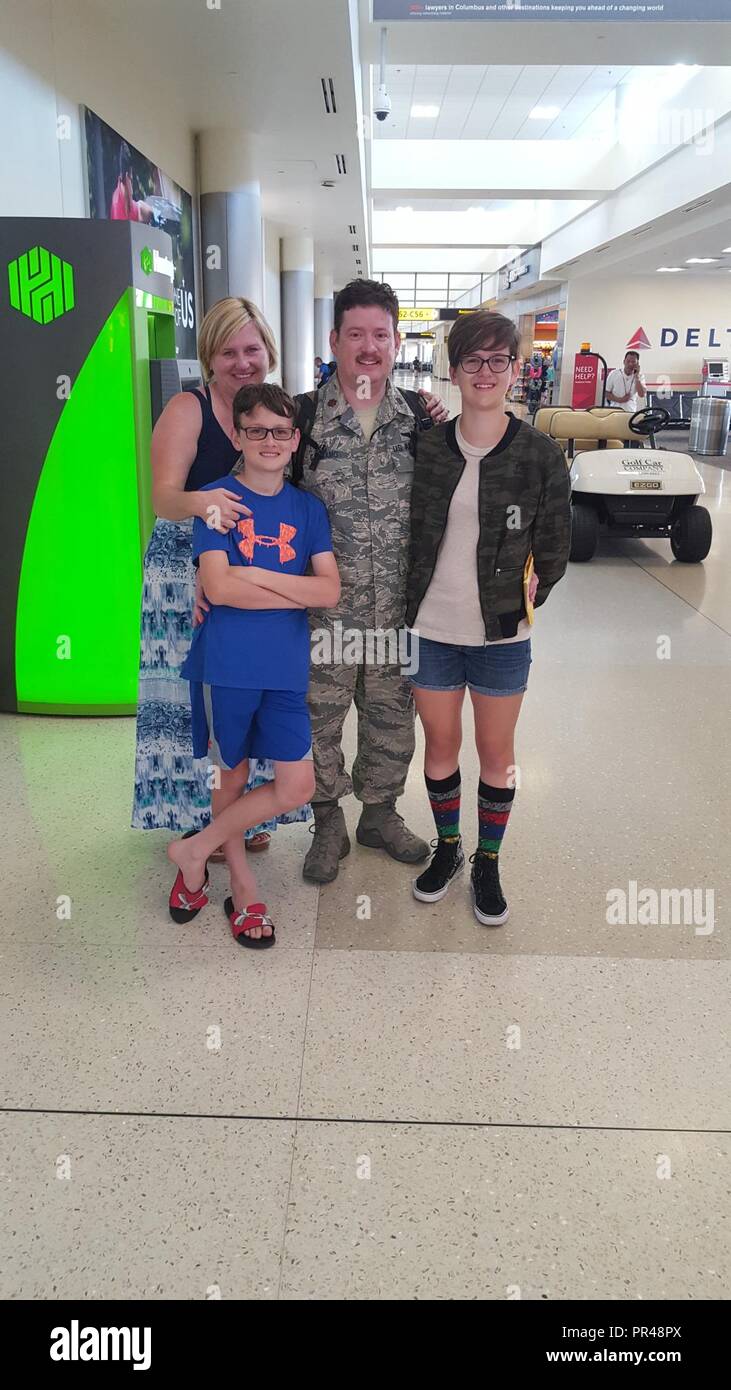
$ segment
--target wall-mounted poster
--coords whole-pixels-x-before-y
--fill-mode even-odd
[[[677,22],[720,21],[729,19],[729,0],[649,0],[646,4],[639,0],[373,0],[373,22],[424,21],[478,22],[482,20],[540,22],[550,21],[603,23],[611,21],[628,23],[637,21],[656,22],[664,20]]]
[[[192,196],[88,108],[83,107],[90,218],[140,221],[162,229],[170,235],[173,247],[176,352],[181,359],[196,359],[196,334]]]

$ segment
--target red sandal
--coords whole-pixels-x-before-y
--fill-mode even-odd
[[[179,870],[169,898],[169,910],[172,920],[179,925],[192,921],[198,913],[208,902],[208,894],[210,887],[210,883],[208,875],[208,866],[206,862],[206,874],[203,885],[199,889],[192,891],[188,889],[184,882],[182,870]]]
[[[240,913],[236,911],[232,897],[228,896],[225,901],[224,909],[229,920],[233,936],[237,943],[243,946],[254,949],[267,949],[275,944],[275,937],[274,926],[266,911],[266,905],[262,903],[249,904],[244,911]],[[266,926],[271,927],[271,935],[252,939],[247,933],[252,928],[262,928]]]
[[[244,841],[246,851],[254,853],[263,852],[269,849],[271,840],[270,832],[262,831]]]

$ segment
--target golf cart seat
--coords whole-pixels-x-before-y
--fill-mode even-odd
[[[618,421],[617,415],[621,413],[627,419],[624,412],[607,411],[606,413],[556,408],[545,412],[547,418],[536,426],[562,445],[569,459],[573,458],[575,452],[599,448],[619,449],[623,447],[625,431],[624,421]],[[632,434],[633,439],[639,437]]]
[[[541,406],[541,409],[535,411],[535,415],[532,423],[541,433],[550,435],[550,423],[557,414],[561,416],[595,416],[600,420],[611,417],[616,418],[618,412],[609,406],[592,406],[592,410],[572,410],[567,406]]]
[[[632,428],[630,422],[633,417],[628,413],[616,407],[594,407],[587,410],[574,410],[566,407],[555,406],[539,408],[534,418],[534,427],[560,442],[570,461],[575,453],[599,448],[620,449],[637,441],[645,442],[646,434]]]

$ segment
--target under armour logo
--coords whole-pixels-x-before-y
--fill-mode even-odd
[[[255,533],[253,518],[240,519],[237,528],[242,536],[242,540],[238,542],[238,549],[245,558],[251,560],[253,557],[255,545],[279,547],[280,564],[296,558],[296,551],[289,543],[296,534],[296,527],[280,522],[279,537],[260,536]]]

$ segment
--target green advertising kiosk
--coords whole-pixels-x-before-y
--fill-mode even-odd
[[[149,461],[151,426],[151,363],[175,365],[172,247],[168,234],[149,226],[123,221],[0,218],[0,353],[4,400],[0,452],[2,631],[0,635],[0,709],[24,713],[91,715],[133,714],[136,706],[142,559],[153,521]]]

